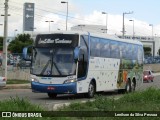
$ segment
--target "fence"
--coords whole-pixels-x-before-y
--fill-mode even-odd
[[[22,80],[29,80],[30,78],[30,69],[28,68],[21,68],[16,66],[10,65],[8,65],[7,70],[7,79],[11,79]],[[2,66],[0,69],[0,75],[3,76],[4,74],[3,73]]]
[[[159,64],[160,62],[160,56],[156,56],[152,57],[154,56],[148,56],[150,57],[145,57],[144,62],[144,64]]]
[[[7,69],[8,73],[7,71],[7,79],[16,79],[25,80],[29,80],[30,78],[30,68],[29,70],[30,64],[32,62],[27,61],[27,62],[22,59],[22,53],[9,53],[7,59],[7,65],[8,63]],[[2,68],[2,66],[0,66],[0,75],[3,76],[4,74]],[[0,65],[2,65],[2,61],[3,59],[2,55],[0,55]]]

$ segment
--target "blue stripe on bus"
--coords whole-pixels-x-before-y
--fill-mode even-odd
[[[76,82],[72,83],[64,84],[44,84],[36,82],[32,82],[31,85],[33,93],[34,92],[38,92],[49,93],[64,94],[66,93],[71,94],[76,94],[77,92],[77,86]]]

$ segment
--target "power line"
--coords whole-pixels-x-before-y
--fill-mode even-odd
[[[37,10],[42,11],[47,13],[51,13],[62,16],[66,16],[66,13],[60,11],[56,12],[54,12],[46,9],[51,9],[49,8],[45,9],[35,8],[35,10]],[[76,19],[77,20],[81,21],[85,22],[83,21],[96,24],[102,24],[100,22],[96,22],[89,20],[77,18],[69,15],[68,18]],[[21,5],[20,4],[16,2],[11,2],[14,3]],[[54,9],[53,9],[51,10],[58,11]],[[18,8],[16,5],[15,8]],[[22,9],[24,8],[19,8]],[[14,6],[13,4],[12,6]],[[37,5],[37,4],[36,3],[36,5]],[[65,14],[62,14],[63,13]]]
[[[46,17],[39,14],[35,14],[35,20],[38,21],[43,21],[41,20],[39,19]],[[19,16],[23,17],[23,14],[17,13],[17,11],[12,11],[16,9],[12,8],[11,9],[13,10],[9,13],[12,13]],[[62,26],[66,26],[64,25],[62,25],[66,23],[58,22],[57,24]],[[47,19],[53,19],[51,17],[47,17]]]

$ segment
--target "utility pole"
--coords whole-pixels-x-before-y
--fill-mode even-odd
[[[4,6],[5,4],[4,15],[4,31],[3,46],[3,59],[2,63],[3,67],[3,75],[6,79],[7,81],[7,44],[8,30],[8,0],[5,0]]]
[[[134,20],[128,20],[133,22],[133,40],[134,38],[134,33],[135,35],[134,28]]]
[[[61,2],[62,4],[65,3],[67,4],[67,9],[66,22],[66,30],[67,32],[67,28],[68,16],[68,2],[62,1]]]
[[[124,38],[125,30],[124,19],[124,15],[127,14],[133,14],[133,10],[132,12],[124,12],[123,15],[123,20],[122,33],[122,38]]]
[[[107,27],[108,15],[108,13],[104,12],[102,12],[102,14],[106,14],[106,32],[107,34],[107,29],[108,31]],[[105,30],[105,29],[101,29],[104,30]]]

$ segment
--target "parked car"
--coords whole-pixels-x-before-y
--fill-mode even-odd
[[[0,76],[0,88],[7,86],[6,85],[6,81],[5,77]]]
[[[146,71],[143,71],[143,81],[149,82],[149,81],[153,82],[154,76],[152,72],[153,71],[148,70],[144,70]]]
[[[31,65],[31,61],[27,61],[21,60],[19,62],[19,67],[22,68],[30,67]]]

